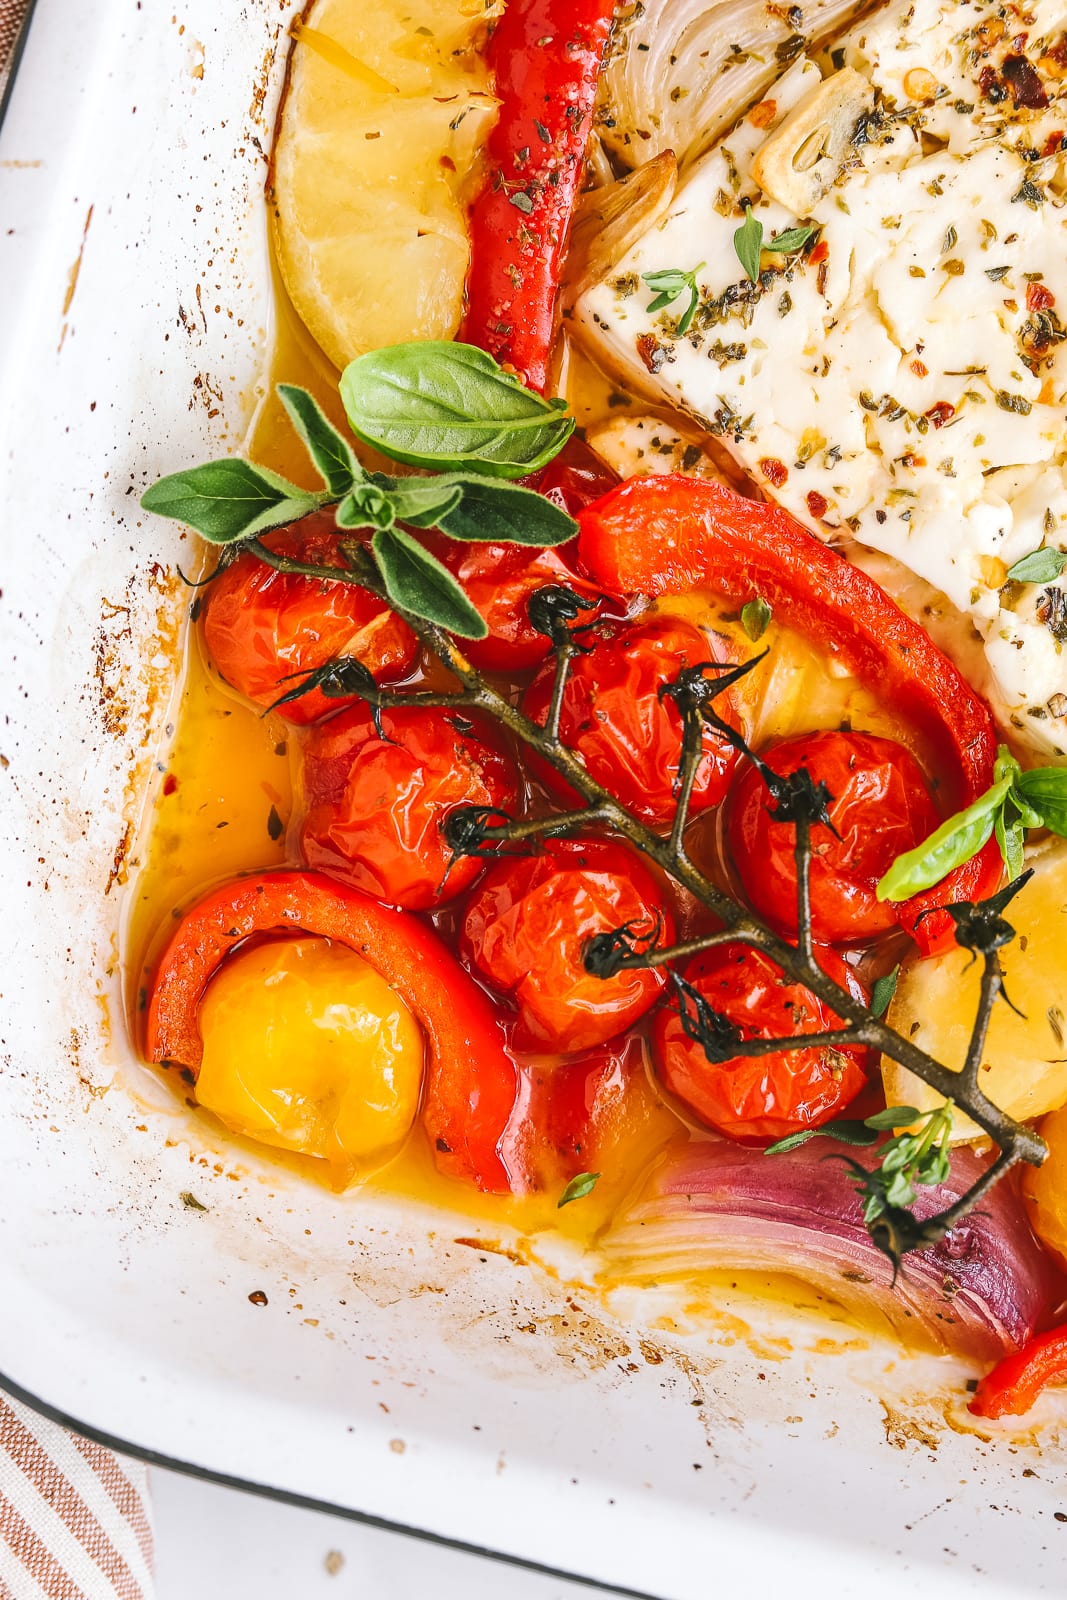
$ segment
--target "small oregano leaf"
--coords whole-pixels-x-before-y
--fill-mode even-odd
[[[146,491],[141,500],[142,509],[188,524],[210,542],[223,545],[247,538],[296,520],[326,503],[329,496],[309,493],[267,469],[238,458],[214,461],[164,477]]]
[[[741,607],[741,620],[743,628],[750,641],[757,642],[762,638],[772,618],[772,608],[762,597],[758,596]]]
[[[461,637],[477,639],[487,637],[488,627],[455,579],[443,565],[401,528],[378,530],[373,537],[372,548],[389,598],[399,607],[440,626]]]
[[[595,1187],[600,1177],[600,1173],[580,1173],[570,1180],[557,1204],[558,1210],[574,1201],[585,1197],[590,1194]]]
[[[876,980],[873,986],[870,1004],[870,1009],[873,1016],[880,1017],[885,1014],[895,995],[899,978],[900,968],[899,963],[891,972],[884,974]]]
[[[293,425],[332,496],[339,500],[364,474],[349,443],[330,422],[314,397],[305,389],[289,384],[278,384],[277,393]]]
[[[736,255],[749,280],[754,283],[759,281],[760,261],[764,230],[762,223],[754,217],[750,204],[745,203],[745,220],[733,235],[733,242]]]
[[[800,1130],[773,1143],[765,1148],[764,1155],[781,1154],[800,1147],[813,1138],[824,1136],[855,1147],[867,1147],[877,1142],[877,1133],[869,1128],[864,1122],[842,1119],[819,1127]]]
[[[1053,547],[1042,547],[1021,558],[1007,571],[1007,579],[1011,581],[1038,584],[1051,583],[1061,575],[1067,565],[1067,552]]]

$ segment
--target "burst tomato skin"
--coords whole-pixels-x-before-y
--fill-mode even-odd
[[[208,586],[204,610],[204,638],[209,657],[226,683],[265,708],[298,683],[299,675],[312,672],[333,658],[348,655],[359,659],[379,682],[388,683],[404,677],[413,665],[419,647],[410,629],[380,600],[359,586],[278,572],[248,553],[239,556]],[[318,513],[264,536],[264,543],[275,552],[310,564],[338,567],[342,564],[332,513]],[[328,698],[316,688],[279,709],[288,721],[301,725],[310,723],[350,702]]]
[[[737,1057],[720,1064],[709,1063],[701,1045],[686,1037],[678,1011],[664,1008],[653,1022],[653,1049],[659,1075],[666,1088],[702,1122],[737,1140],[770,1141],[823,1123],[840,1113],[865,1085],[865,1051],[854,1047],[831,1052],[825,1048],[803,1049],[755,1058]],[[786,980],[779,967],[762,953],[740,945],[727,945],[696,956],[682,974],[713,1008],[741,1028],[744,1038],[791,1038],[844,1025],[809,989]],[[829,976],[859,998],[865,993],[852,971],[833,950],[817,949],[818,962]]]
[[[463,804],[511,809],[517,798],[520,783],[513,760],[493,741],[491,731],[453,713],[435,709],[399,708],[380,713],[384,739],[378,735],[371,709],[362,702],[312,729],[305,748],[302,785],[305,805],[300,837],[303,860],[385,903],[411,910],[426,910],[452,899],[469,887],[485,864],[479,857],[454,859],[440,829],[450,812]]]
[[[574,1052],[593,1047],[622,1033],[655,1003],[666,981],[659,970],[628,970],[607,981],[585,973],[582,950],[591,936],[628,924],[651,933],[658,921],[664,941],[674,937],[674,924],[660,885],[635,851],[609,839],[549,839],[537,855],[500,860],[491,867],[468,901],[460,927],[460,949],[467,961],[490,986],[512,999],[519,1010],[511,1041],[518,1050]]]
[[[710,659],[727,659],[721,641],[679,620],[666,617],[598,629],[592,649],[573,660],[563,699],[559,731],[564,744],[582,758],[591,776],[652,827],[669,828],[676,811],[675,783],[681,751],[683,721],[674,701],[660,692],[682,669]],[[727,742],[708,731],[689,807],[693,815],[724,799],[737,755]],[[522,707],[535,722],[545,723],[552,691],[554,663],[548,663],[528,687]],[[571,791],[552,770],[538,764],[538,774],[554,792],[571,799]],[[740,722],[728,692],[715,701],[716,711],[736,729]]]
[[[860,942],[894,929],[898,921],[893,905],[876,899],[875,886],[898,855],[914,847],[934,831],[940,820],[915,757],[896,741],[864,733],[825,730],[784,739],[760,754],[777,774],[787,776],[805,766],[816,782],[823,781],[834,798],[828,809],[834,831],[819,823],[812,826],[810,881],[812,931],[816,940],[831,943]],[[791,936],[797,932],[795,827],[772,819],[770,793],[755,766],[747,766],[732,789],[727,808],[730,851],[753,909],[778,930]]]

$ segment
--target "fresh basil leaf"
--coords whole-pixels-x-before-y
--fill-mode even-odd
[[[462,469],[492,477],[517,478],[546,465],[559,451],[575,428],[574,418],[509,375],[486,352],[466,344],[438,341],[425,341],[389,346],[357,358],[343,372],[339,388],[354,434],[392,459],[427,468]]]
[[[801,1146],[813,1138],[823,1136],[832,1138],[841,1143],[856,1147],[868,1147],[877,1142],[877,1135],[862,1122],[844,1119],[815,1128],[808,1128],[787,1136],[766,1147],[764,1155],[782,1154]]]
[[[801,250],[819,231],[819,225],[805,225],[788,230],[772,237],[767,242],[765,248],[771,251],[789,254]]]
[[[762,597],[758,596],[741,607],[741,620],[743,628],[750,641],[757,642],[761,639],[772,618],[772,608]]]
[[[897,858],[875,888],[878,900],[903,901],[936,885],[951,871],[972,858],[984,845],[993,833],[995,817],[1011,787],[1012,780],[1006,777],[994,785],[968,807],[947,819],[927,840]]]
[[[736,255],[748,278],[754,283],[759,281],[760,255],[763,244],[763,224],[753,216],[751,205],[745,204],[745,222],[733,233],[733,243]]]
[[[388,597],[399,607],[465,638],[484,638],[488,632],[487,626],[452,575],[410,535],[398,528],[376,531],[372,543],[372,549],[382,575]]]
[[[1014,792],[1040,816],[1041,824],[1062,837],[1067,837],[1067,768],[1043,767],[1023,772],[1016,780]]]
[[[348,442],[329,421],[313,396],[307,391],[295,385],[279,384],[276,391],[293,425],[332,496],[340,500],[355,482],[362,480],[365,475]]]
[[[582,1173],[575,1176],[567,1185],[556,1207],[560,1209],[574,1201],[585,1197],[593,1191],[600,1177],[600,1173]]]
[[[578,535],[578,523],[551,501],[534,491],[501,481],[445,475],[440,481],[455,485],[457,502],[437,519],[436,525],[448,536],[474,542],[505,543],[541,547],[563,544]]]
[[[864,1126],[875,1131],[892,1131],[899,1127],[906,1127],[919,1120],[922,1114],[917,1108],[909,1106],[891,1106],[864,1119]]]
[[[213,544],[228,544],[297,520],[326,502],[327,495],[310,494],[268,470],[238,458],[210,462],[163,478],[145,492],[140,502],[143,509],[188,524]]]
[[[395,519],[422,528],[438,526],[441,519],[459,505],[464,493],[463,487],[450,479],[449,474],[435,477],[399,479],[390,480],[386,493],[395,514]]]
[[[876,1017],[880,1017],[885,1014],[895,995],[899,978],[900,968],[899,963],[892,971],[879,977],[873,985],[870,1007],[871,1013]]]
[[[1039,584],[1050,583],[1060,576],[1067,565],[1067,552],[1053,547],[1041,547],[1018,561],[1007,571],[1007,579],[1011,581]]]

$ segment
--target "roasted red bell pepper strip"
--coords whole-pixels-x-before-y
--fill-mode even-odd
[[[992,785],[997,740],[991,711],[919,625],[908,618],[872,578],[820,542],[779,507],[746,499],[716,482],[665,476],[632,479],[580,512],[580,561],[592,579],[615,594],[658,596],[704,588],[741,603],[762,596],[780,622],[799,631],[837,659],[931,741],[941,762],[942,802],[947,815],[968,805]],[[992,838],[982,851],[932,889],[895,907],[898,918],[926,954],[953,947],[952,919],[939,908],[956,901],[981,899],[1000,885],[1003,869],[998,847]]]
[[[500,114],[488,144],[489,182],[471,210],[472,260],[467,286],[468,309],[461,337],[489,351],[500,362],[514,369],[528,386],[543,391],[554,333],[560,273],[591,123],[598,78],[614,9],[614,0],[510,0],[488,44],[487,58],[494,74]]]
[[[490,1003],[430,928],[410,914],[394,910],[320,874],[284,870],[237,880],[213,891],[185,913],[154,974],[147,1006],[146,1047],[150,1060],[178,1062],[196,1071],[204,1053],[197,1014],[207,985],[226,957],[249,937],[298,931],[338,941],[365,958],[396,990],[420,1023],[428,1043],[428,1066],[422,1116],[440,1171],[491,1192],[508,1192],[511,1178],[498,1149],[516,1099],[516,1069]]]
[[[1029,1410],[1048,1384],[1067,1382],[1067,1323],[1031,1339],[1018,1351],[1003,1358],[979,1383],[968,1408],[975,1415],[990,1419],[1022,1415]]]

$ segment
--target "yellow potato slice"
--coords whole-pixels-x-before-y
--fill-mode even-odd
[[[339,368],[367,350],[406,340],[452,338],[459,326],[470,253],[465,201],[477,177],[478,156],[497,113],[479,52],[488,18],[502,8],[489,0],[317,0],[295,30],[289,81],[275,144],[272,187],[272,234],[279,267],[294,308],[329,359]]]
[[[1007,994],[1024,1015],[1018,1016],[1003,1000],[997,1001],[984,1053],[980,1082],[989,1099],[1020,1121],[1044,1115],[1067,1103],[1067,960],[1063,957],[1067,932],[1067,846],[1057,842],[1038,853],[1032,862],[1036,873],[1004,913],[1019,937],[1001,952]],[[954,1071],[963,1065],[977,1007],[982,964],[961,949],[914,964],[903,973],[887,1018],[893,1027]],[[913,1105],[922,1111],[940,1103],[940,1097],[895,1063],[883,1062],[883,1076],[888,1104]],[[957,1143],[982,1136],[968,1118],[956,1114],[952,1138]]]

